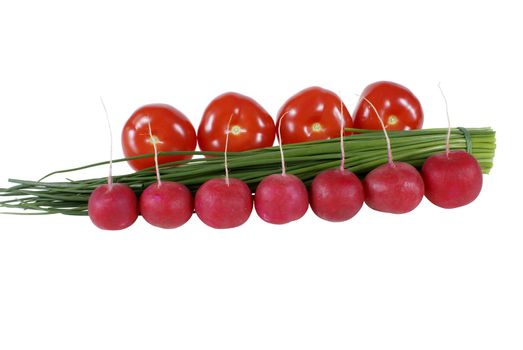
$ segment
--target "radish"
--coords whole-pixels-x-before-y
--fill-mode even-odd
[[[340,108],[341,113],[340,122],[340,138],[341,162],[339,168],[326,170],[317,175],[312,182],[310,190],[310,204],[313,211],[317,216],[325,220],[334,222],[345,221],[351,218],[357,214],[361,208],[365,199],[364,190],[360,180],[355,174],[345,169],[344,128],[343,108]]]
[[[481,191],[482,187],[482,172],[478,162],[473,156],[466,152],[461,150],[432,155],[423,164],[421,173],[425,184],[425,196],[434,204],[440,207],[449,209],[467,205],[476,199]]]
[[[194,207],[194,203],[192,195],[188,188],[184,185],[176,182],[167,181],[163,182],[161,180],[158,162],[157,138],[153,136],[151,126],[149,122],[149,130],[150,140],[154,148],[155,166],[157,182],[150,185],[145,189],[140,197],[139,204],[141,214],[147,222],[154,226],[167,229],[179,227],[185,223],[191,218]]]
[[[106,230],[119,230],[124,229],[132,225],[136,220],[138,216],[138,205],[136,196],[133,190],[127,185],[118,183],[114,184],[109,180],[109,183],[99,186],[90,195],[88,203],[88,214],[91,220],[98,228]]]
[[[225,143],[224,157],[225,171],[225,179],[217,178],[206,181],[197,191],[195,197],[195,211],[199,218],[208,226],[219,229],[231,228],[239,226],[247,221],[252,211],[253,206],[252,193],[249,187],[242,180],[229,177],[227,154],[230,129],[230,125],[233,114],[231,114],[228,122]]]
[[[424,185],[422,177],[415,167],[405,162],[394,162],[392,156],[391,143],[382,119],[378,112],[372,103],[364,97],[362,97],[372,108],[376,114],[381,124],[386,139],[388,155],[388,162],[374,169],[368,173],[364,179],[363,184],[366,196],[365,202],[371,208],[375,210],[389,213],[400,214],[409,212],[416,208],[422,200],[424,193]]]
[[[282,174],[273,174],[266,177],[259,183],[256,189],[254,202],[256,211],[260,218],[268,223],[277,224],[285,224],[299,219],[305,214],[308,208],[308,195],[307,190],[304,184],[297,176],[290,174],[286,174],[285,164],[283,150],[281,140],[281,122],[286,114],[281,117],[278,127],[278,136],[282,168]]]
[[[366,204],[371,208],[378,211],[399,214],[410,212],[418,206],[422,199],[424,194],[424,187],[423,180],[417,169],[408,163],[400,162],[391,162],[380,166],[368,173],[363,182],[366,195]]]
[[[479,163],[472,155],[462,150],[454,151],[450,151],[450,140],[451,128],[447,100],[442,90],[440,85],[438,85],[445,102],[448,125],[448,130],[446,144],[446,152],[433,155],[427,158],[422,167],[421,173],[423,177],[425,185],[425,196],[434,204],[440,207],[449,209],[467,205],[476,199],[481,191],[483,176]]]
[[[110,148],[110,157],[108,183],[97,187],[91,194],[88,201],[88,214],[92,222],[101,229],[108,230],[119,230],[124,229],[132,225],[136,220],[138,216],[138,203],[137,198],[133,190],[128,186],[124,184],[113,184],[112,169],[112,132],[106,107],[102,99],[101,100],[109,127],[111,147]]]
[[[311,207],[314,213],[319,217],[325,220],[334,222],[345,221],[355,216],[361,208],[365,199],[364,190],[361,182],[355,174],[345,169],[330,169],[322,172],[315,177],[311,185],[310,198]]]
[[[216,178],[207,181],[200,187],[196,193],[195,200],[195,211],[199,218],[208,226],[219,229],[231,228],[239,226],[247,221],[252,211],[253,205],[251,189],[241,180],[234,178],[224,179]]]

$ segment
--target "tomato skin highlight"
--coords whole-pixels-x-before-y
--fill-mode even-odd
[[[153,153],[153,146],[151,138],[149,134],[149,123],[150,123],[153,135],[156,139],[158,152],[187,151],[194,151],[196,147],[196,133],[194,128],[189,120],[185,115],[175,108],[166,104],[150,104],[141,107],[135,111],[125,124],[122,133],[122,144],[124,153],[126,157],[131,157],[139,155]],[[154,166],[154,157],[150,157],[127,161],[133,169],[138,170]],[[161,156],[158,158],[159,164],[192,158],[191,154],[181,156]]]
[[[253,99],[238,93],[228,92],[217,97],[208,105],[202,117],[198,130],[198,142],[199,146],[202,151],[212,151],[223,152],[225,148],[225,139],[228,122],[232,115],[229,138],[228,148],[228,152],[239,152],[259,148],[272,147],[275,137],[275,129],[274,120],[264,108]]]
[[[475,200],[481,192],[483,180],[483,175],[478,161],[471,155],[464,151],[451,151],[449,154],[443,153],[433,155],[426,159],[422,167],[421,173],[425,184],[425,196],[434,204],[440,207],[448,209],[460,207],[468,204]]]
[[[105,230],[119,230],[124,229],[132,225],[136,220],[138,216],[138,201],[136,196],[132,189],[127,185],[116,183],[111,186],[107,184],[97,187],[91,194],[88,201],[88,214],[92,222],[99,228]]]
[[[341,115],[340,104],[340,98],[336,94],[329,90],[318,87],[310,87],[301,91],[289,98],[279,110],[276,128],[278,129],[282,116],[285,115],[281,127],[281,143],[285,144],[327,139],[340,137],[340,119]],[[349,112],[343,103],[342,105],[343,111],[343,115],[345,122],[345,128],[349,128],[353,127],[353,121]],[[350,132],[344,132],[345,136],[350,135]]]
[[[382,128],[378,118],[369,103],[362,98],[364,97],[374,105],[382,119],[387,130],[402,130],[421,129],[423,125],[423,111],[420,103],[416,96],[408,89],[402,85],[391,82],[384,81],[380,81],[369,85],[364,90],[354,112],[354,127],[361,129],[381,130]]]

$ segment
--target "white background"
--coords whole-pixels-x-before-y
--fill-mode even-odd
[[[115,131],[115,156],[122,156],[118,133],[134,109],[146,103],[166,102],[182,110],[196,126],[209,100],[230,89],[253,97],[273,115],[288,97],[307,86],[319,85],[341,93],[350,111],[355,107],[357,93],[374,80],[396,80],[413,90],[424,106],[427,127],[446,126],[444,106],[436,84],[441,81],[449,100],[453,124],[469,127],[493,126],[497,131],[498,145],[493,172],[484,178],[484,190],[474,204],[455,210],[442,210],[425,201],[413,212],[402,216],[377,213],[365,207],[350,222],[335,224],[320,221],[310,210],[302,220],[280,227],[263,223],[255,214],[240,228],[224,231],[208,229],[195,217],[179,230],[165,231],[148,226],[141,218],[131,229],[116,233],[99,231],[85,218],[54,216],[36,217],[0,216],[0,349],[481,349],[523,349],[523,239],[521,235],[521,91],[521,14],[509,1],[459,3],[400,1],[325,1],[315,2],[168,1],[127,2],[92,1],[76,4],[70,1],[0,1],[0,185],[6,185],[9,177],[35,179],[48,171],[108,159],[107,130],[99,96],[104,96]],[[131,171],[126,165],[120,165],[116,173]],[[105,177],[105,167],[94,172]]]

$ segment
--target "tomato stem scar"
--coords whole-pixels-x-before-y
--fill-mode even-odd
[[[390,115],[387,120],[387,124],[392,125],[394,125],[398,123],[398,117],[394,115]]]

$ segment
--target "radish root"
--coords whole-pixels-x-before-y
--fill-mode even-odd
[[[450,146],[451,126],[450,117],[449,115],[448,102],[442,88],[441,89],[441,84],[439,81],[438,86],[438,87],[442,96],[444,100],[448,125],[448,129],[446,141],[446,155],[448,158],[450,151]]]
[[[102,97],[103,96],[100,96],[100,100],[104,110],[110,137],[110,151],[109,166],[108,183],[109,189],[112,189],[113,181],[113,175],[112,177],[113,169],[113,137],[111,125],[107,109]]]
[[[339,94],[340,100],[340,142],[341,156],[340,169],[341,171],[345,170],[345,156],[344,137],[344,130],[345,122],[343,112],[343,103],[341,97],[341,93]]]
[[[149,122],[148,124],[150,140],[153,146],[154,152],[154,156],[155,168],[158,186],[159,187],[162,185],[159,168],[158,155],[157,143],[161,143],[160,142],[157,138],[153,136],[152,132],[151,123]]]
[[[375,113],[378,118],[385,136],[386,141],[387,145],[388,163],[392,166],[394,166],[393,159],[392,155],[391,142],[385,127],[383,120],[374,105],[366,98],[362,96],[360,97],[367,102],[371,107]]]
[[[229,118],[227,125],[226,134],[225,146],[224,151],[224,159],[225,177],[225,181],[228,187],[230,183],[229,178],[228,161],[228,157],[227,155],[228,151],[229,135],[231,132],[230,127],[231,121],[234,115],[234,113],[232,113]]]
[[[290,112],[285,112],[280,119],[280,121],[278,127],[278,133],[279,147],[281,158],[281,163],[282,175],[285,176],[286,174],[286,168],[285,164],[284,155],[282,144],[281,133],[281,127],[284,117]]]

